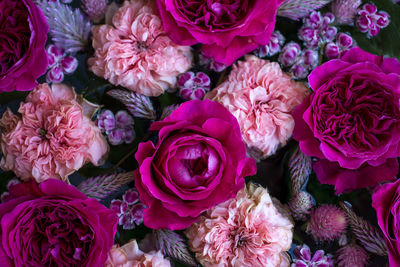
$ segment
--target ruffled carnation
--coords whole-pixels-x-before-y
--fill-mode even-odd
[[[40,84],[27,97],[25,103],[21,103],[18,111],[22,117],[15,115],[8,109],[0,121],[0,126],[2,130],[1,139],[1,149],[3,153],[0,165],[3,170],[11,170],[24,181],[34,177],[38,183],[50,178],[66,180],[69,175],[80,168],[89,161],[98,166],[103,163],[109,148],[105,139],[99,130],[90,119],[95,106],[76,95],[72,87],[61,84],[54,84],[50,86],[46,84]]]
[[[140,250],[136,241],[137,240],[133,240],[121,247],[119,247],[116,245],[110,250],[108,258],[105,267],[170,267],[171,265],[169,261],[163,257],[160,251],[152,251],[148,253],[145,253]]]
[[[290,76],[282,72],[278,63],[272,63],[268,61],[260,59],[254,56],[248,56],[245,61],[238,62],[233,68],[227,80],[214,90],[208,93],[207,97],[224,105],[238,120],[241,130],[242,136],[249,150],[253,156],[264,158],[274,153],[280,145],[284,145],[291,136],[294,128],[294,120],[291,113],[295,107],[301,103],[306,96],[308,92],[307,88],[301,83],[292,81]]]
[[[248,186],[239,191],[236,197],[216,206],[210,210],[189,228],[185,232],[189,240],[189,247],[196,255],[197,260],[204,266],[261,266],[265,267],[288,266],[290,265],[285,251],[290,248],[292,241],[292,234],[293,224],[286,212],[280,213],[281,207],[277,201],[273,201],[266,190],[253,184],[249,184]]]
[[[93,38],[93,47],[95,51],[94,57],[88,60],[90,68],[96,75],[103,77],[113,84],[123,86],[135,92],[149,96],[159,96],[167,89],[171,87],[175,87],[178,75],[187,71],[192,66],[192,56],[189,46],[177,46],[165,33],[160,19],[155,13],[155,8],[149,2],[132,0],[124,2],[123,6],[117,10],[112,19],[112,25],[106,25],[96,26],[92,28]]]

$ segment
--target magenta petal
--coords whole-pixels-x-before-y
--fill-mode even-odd
[[[355,189],[363,188],[374,185],[379,182],[393,180],[397,174],[399,167],[397,159],[388,159],[385,164],[376,167],[365,164],[355,170],[341,168],[338,163],[325,160],[319,160],[313,163],[313,168],[319,181],[324,184],[330,184],[335,185],[335,189],[337,194],[354,190]]]

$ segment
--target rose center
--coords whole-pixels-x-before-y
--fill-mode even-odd
[[[46,138],[47,130],[46,130],[42,128],[40,128],[39,131],[39,133],[42,138]]]
[[[206,155],[205,157],[201,157],[194,159],[183,159],[181,160],[183,165],[186,167],[191,176],[199,175],[203,175],[207,169],[208,165],[208,158]]]
[[[137,49],[140,51],[145,51],[148,47],[147,43],[143,41],[139,41],[141,42],[137,42],[136,45]]]

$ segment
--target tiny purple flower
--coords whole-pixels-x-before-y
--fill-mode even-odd
[[[216,72],[221,72],[228,67],[228,66],[222,63],[216,62],[213,58],[206,56],[200,52],[199,57],[199,64],[206,67],[208,69],[212,70]]]
[[[62,82],[64,78],[64,74],[71,74],[77,69],[78,65],[78,60],[72,56],[66,55],[64,49],[57,47],[54,45],[49,45],[47,48],[47,55],[49,64],[48,65],[49,70],[46,76],[46,81],[49,83],[53,82],[54,83],[58,83]]]
[[[123,201],[129,205],[132,205],[139,201],[139,195],[137,191],[132,189],[128,189],[123,196]]]
[[[332,267],[334,266],[332,258],[329,254],[325,255],[325,252],[322,250],[317,250],[312,257],[310,249],[306,244],[301,245],[303,246],[297,246],[294,250],[293,252],[296,258],[294,259],[292,264],[291,267],[318,267],[316,266],[323,267]]]
[[[294,42],[292,42],[287,44],[283,47],[283,48],[281,53],[279,57],[279,59],[282,65],[286,67],[291,66],[295,63],[296,59],[299,55],[301,51],[300,45]]]
[[[302,79],[306,78],[309,72],[308,71],[306,67],[302,64],[295,64],[291,67],[290,72],[293,74],[294,78],[298,79]]]
[[[309,49],[308,49],[304,51],[302,57],[304,58],[302,59],[304,66],[305,66],[310,69],[314,69],[318,64],[319,56],[317,51]]]
[[[110,144],[115,146],[118,145],[122,144],[124,141],[125,133],[125,129],[115,128],[108,134],[108,140]]]
[[[111,132],[115,127],[116,126],[116,122],[115,117],[112,111],[108,110],[103,110],[100,114],[97,120],[97,125],[102,132],[107,134]]]
[[[377,35],[379,33],[380,29],[384,28],[388,26],[390,22],[390,18],[389,14],[383,11],[378,12],[377,7],[373,4],[365,4],[358,12],[358,17],[356,21],[356,25],[361,32],[366,33],[368,37],[372,37]]]
[[[327,58],[330,59],[334,59],[338,58],[340,54],[339,52],[339,48],[337,44],[335,43],[331,42],[326,44],[325,49],[324,51]]]
[[[103,110],[100,114],[97,119],[97,125],[101,131],[107,135],[109,143],[113,145],[119,145],[123,143],[128,143],[126,144],[132,143],[136,136],[133,128],[134,122],[133,118],[125,111],[118,111],[114,117],[113,111],[107,110]]]
[[[116,122],[115,127],[120,128],[131,128],[134,123],[133,119],[126,111],[122,110],[116,113],[115,118]]]
[[[274,31],[271,36],[270,39],[269,43],[266,45],[261,46],[257,49],[255,50],[255,54],[259,57],[264,57],[269,56],[269,57],[273,56],[281,51],[281,48],[285,41],[285,39],[283,35],[278,31]]]
[[[337,39],[337,44],[342,50],[346,50],[350,49],[353,45],[353,40],[351,36],[347,34],[343,33],[339,33],[337,36],[336,41]]]
[[[178,80],[177,84],[180,89],[180,96],[186,100],[196,100],[194,99],[202,100],[204,97],[206,92],[210,90],[210,78],[204,72],[199,72],[195,74],[192,72],[188,72],[181,75]]]
[[[110,207],[111,210],[115,211],[115,212],[119,218],[119,224],[125,229],[134,229],[135,227],[143,222],[143,217],[145,205],[139,202],[139,197],[138,192],[134,189],[130,189],[126,191],[121,200],[116,199],[112,200]]]

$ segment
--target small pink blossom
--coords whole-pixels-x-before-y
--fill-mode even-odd
[[[0,165],[3,170],[11,170],[23,180],[34,179],[38,182],[51,178],[66,180],[69,175],[80,168],[88,161],[97,166],[102,165],[109,149],[106,141],[100,131],[90,119],[96,106],[78,97],[72,88],[63,84],[39,84],[27,97],[25,103],[21,103],[19,110],[21,117],[16,116],[9,110],[4,113],[0,121],[0,126],[3,130],[1,136],[1,148],[3,155]]]
[[[78,65],[78,60],[74,57],[65,54],[65,52],[63,48],[56,47],[55,45],[49,45],[47,48],[47,53],[49,65],[48,66],[49,70],[46,76],[46,81],[49,83],[53,82],[58,83],[62,82],[64,78],[64,74],[71,74],[77,69]]]
[[[264,158],[273,154],[280,146],[285,144],[291,136],[294,128],[294,121],[291,113],[296,106],[300,104],[307,95],[308,91],[304,84],[292,80],[291,76],[283,72],[278,63],[273,63],[253,56],[249,56],[243,61],[239,61],[233,68],[227,80],[207,94],[207,98],[220,103],[228,109],[236,118],[240,126],[243,140],[247,144],[248,150],[253,157],[260,158]]]
[[[210,90],[210,79],[207,74],[203,73],[204,72],[199,72],[195,74],[192,72],[186,72],[179,77],[178,82],[178,88],[180,88],[180,96],[186,100],[202,100],[207,92]]]
[[[120,85],[127,88],[132,91],[149,96],[159,96],[167,89],[175,87],[178,75],[187,71],[192,66],[192,55],[189,46],[180,46],[176,44],[166,35],[161,21],[158,15],[156,15],[156,8],[152,3],[142,0],[139,1],[134,0],[130,1],[125,1],[122,7],[115,12],[112,19],[112,25],[105,25],[95,26],[92,28],[93,38],[93,47],[95,51],[94,57],[90,58],[88,61],[90,68],[95,74],[106,79],[111,83],[115,85]]]
[[[133,189],[128,189],[123,196],[122,201],[117,199],[112,200],[110,207],[113,211],[114,210],[119,218],[119,225],[123,226],[123,229],[134,229],[135,227],[143,222],[143,210],[145,209],[145,205],[139,202],[139,195],[137,191]]]
[[[373,4],[365,4],[358,12],[358,16],[356,22],[357,27],[361,32],[366,33],[368,37],[372,37],[377,35],[379,33],[380,29],[384,28],[388,26],[390,22],[390,18],[389,14],[383,11],[378,11],[377,7]]]
[[[228,267],[239,266],[258,266],[269,267],[284,266],[288,267],[290,264],[285,252],[290,248],[292,242],[293,228],[293,224],[287,213],[281,210],[281,204],[276,201],[271,199],[266,189],[250,184],[239,191],[236,197],[218,205],[211,209],[195,223],[188,228],[185,233],[189,240],[189,247],[195,254],[198,261],[206,267],[211,266],[224,266]]]
[[[108,110],[103,110],[98,117],[96,123],[100,130],[107,135],[109,140],[110,144],[115,145],[119,145],[123,143],[127,143],[128,144],[132,143],[136,136],[133,126],[134,126],[134,122],[132,117],[125,111],[122,110],[117,112],[115,115],[112,111]]]
[[[108,258],[105,264],[105,267],[171,267],[169,260],[165,259],[160,251],[152,251],[148,253],[145,253],[139,249],[138,245],[136,241],[137,240],[133,240],[119,248],[117,244],[111,249],[109,253]]]

